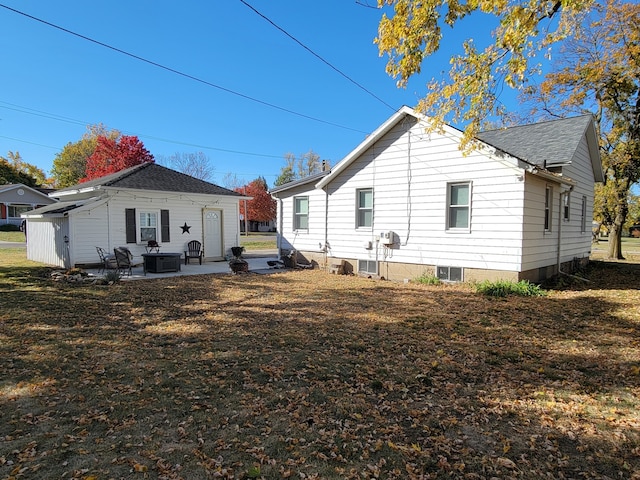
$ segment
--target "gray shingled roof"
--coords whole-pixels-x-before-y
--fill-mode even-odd
[[[546,161],[547,166],[565,163],[571,160],[592,118],[590,114],[576,117],[555,120],[528,125],[517,126],[483,132],[477,135],[477,138],[503,151],[535,165],[542,166]]]
[[[108,187],[177,192],[185,193],[242,196],[241,194],[219,186],[153,163],[144,163],[139,165],[108,175],[60,190],[55,193],[60,193],[93,187]]]

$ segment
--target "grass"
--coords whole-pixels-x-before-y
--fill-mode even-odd
[[[595,262],[588,273],[590,285],[549,292],[546,297],[485,297],[466,285],[397,284],[307,270],[267,275],[218,275],[155,279],[104,286],[76,286],[48,281],[47,270],[0,249],[0,478],[144,479],[263,478],[417,479],[422,478],[638,478],[640,467],[640,295],[637,286],[639,264]]]
[[[23,232],[17,231],[0,231],[0,241],[15,242],[25,242],[25,236]]]
[[[241,235],[240,240],[240,245],[245,247],[245,251],[261,250],[270,249],[276,249],[276,238],[275,233],[268,233],[250,232],[249,236]]]

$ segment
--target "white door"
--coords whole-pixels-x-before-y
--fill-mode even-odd
[[[222,211],[215,209],[203,209],[204,250],[205,260],[223,259],[222,244]]]

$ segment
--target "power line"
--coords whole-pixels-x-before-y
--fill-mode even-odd
[[[346,79],[393,111],[396,111],[396,109],[362,85],[343,72],[303,43],[291,34],[281,27],[244,0],[240,0],[240,2],[249,8],[259,16],[269,23],[284,34],[321,61]]]
[[[148,64],[186,78],[253,102],[310,120],[340,128],[361,133],[369,133],[364,131],[327,121],[291,110],[221,86],[172,68],[118,48],[70,30],[0,3],[1,7],[30,19],[90,42]]]
[[[241,151],[191,143],[143,134],[138,134],[134,132],[128,132],[124,131],[125,134],[133,134],[141,138],[149,139],[173,144],[193,147],[203,149],[250,156],[282,159],[283,155],[266,154]],[[86,126],[92,122],[85,122],[75,119],[33,109],[5,102],[0,100],[0,103],[5,104],[0,106],[2,108],[40,117],[69,123]],[[59,150],[61,148],[43,145],[24,140],[1,136],[0,137],[8,139]]]

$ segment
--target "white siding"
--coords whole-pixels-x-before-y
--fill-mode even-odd
[[[70,267],[68,244],[64,243],[64,236],[68,234],[68,219],[63,217],[55,217],[51,218],[37,218],[28,220],[27,253],[27,259],[49,265],[63,267]],[[41,247],[46,244],[46,248]]]
[[[418,124],[409,130],[400,123],[351,164],[329,185],[328,236],[331,256],[360,259],[376,259],[391,262],[519,271],[522,253],[523,191],[522,171],[477,151],[466,157],[460,152],[456,138],[442,135],[425,135]],[[471,224],[469,233],[453,233],[446,230],[447,199],[447,183],[471,181]],[[356,189],[374,188],[374,223],[371,229],[355,229]],[[395,244],[389,249],[376,242],[381,231],[395,231]],[[371,250],[364,248],[370,240],[373,246]]]
[[[324,190],[316,189],[312,183],[280,192],[275,195],[278,203],[278,247],[285,250],[292,249],[310,252],[321,252],[325,242],[326,197]],[[308,229],[304,230],[295,230],[294,225],[294,197],[307,196],[309,200]]]
[[[188,242],[192,240],[203,242],[202,210],[205,208],[222,209],[222,244],[225,255],[231,255],[230,248],[239,244],[238,198],[230,196],[222,196],[127,190],[110,191],[111,196],[106,203],[98,201],[68,212],[68,216],[64,218],[29,219],[29,232],[28,259],[63,266],[63,256],[60,250],[61,235],[59,223],[63,221],[68,226],[69,248],[68,254],[70,265],[95,263],[99,261],[96,245],[112,252],[115,247],[124,246],[128,247],[134,255],[134,261],[142,262],[141,254],[146,252],[145,248],[146,242],[126,243],[125,210],[129,207],[137,210],[156,211],[160,221],[160,210],[169,210],[170,234],[170,242],[159,241],[162,251],[183,253]],[[186,224],[191,227],[188,233],[183,233],[181,226]],[[33,238],[30,230],[34,231]]]

